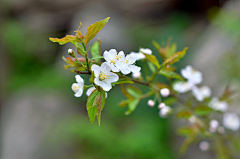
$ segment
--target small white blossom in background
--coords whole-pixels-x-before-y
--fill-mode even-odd
[[[140,78],[141,76],[141,72],[133,72],[132,75],[133,78]]]
[[[216,120],[214,119],[210,121],[210,125],[209,130],[211,132],[216,132],[217,129],[219,125],[219,122]]]
[[[240,126],[240,120],[237,114],[233,113],[225,113],[223,116],[223,123],[224,127],[233,131],[238,131]]]
[[[191,83],[187,82],[186,82],[178,81],[180,82],[175,82],[173,85],[173,89],[178,92],[180,93],[184,93],[192,89],[193,85]]]
[[[218,128],[218,132],[221,134],[224,134],[225,132],[225,128],[223,126],[219,126]]]
[[[211,89],[207,86],[203,86],[200,88],[199,88],[195,86],[192,88],[192,92],[196,99],[196,100],[201,102],[202,101],[206,98],[211,96]]]
[[[170,90],[168,88],[164,88],[160,90],[160,94],[164,97],[168,97],[170,94]]]
[[[91,87],[86,91],[86,95],[89,96],[90,96],[92,92],[96,89],[95,87]],[[107,92],[105,92],[105,98],[107,98]]]
[[[159,109],[161,109],[167,105],[164,103],[160,103],[158,106]]]
[[[224,112],[228,109],[228,103],[224,101],[220,101],[217,97],[216,97],[212,98],[212,99],[209,104],[209,108],[210,107],[215,110],[219,111]]]
[[[118,57],[119,57],[118,61],[116,61],[115,65],[121,72],[122,73],[125,75],[126,75],[132,72],[134,73],[135,72],[140,72],[141,68],[141,67],[136,66],[133,64],[137,61],[136,60],[135,56],[131,55],[130,54],[125,57],[124,52],[120,51],[122,52],[119,52]]]
[[[172,112],[172,109],[168,106],[166,106],[162,108],[159,112],[159,116],[163,118],[165,118],[169,116]]]
[[[156,103],[152,100],[148,100],[148,105],[149,107],[153,107],[155,104]]]
[[[81,77],[80,75],[75,75],[75,76],[77,83],[73,83],[71,87],[71,89],[75,92],[74,96],[77,97],[81,97],[83,92],[84,85],[84,81]]]
[[[191,115],[188,119],[190,123],[194,124],[195,122],[196,124],[197,119],[195,115]]]
[[[201,141],[199,144],[199,146],[200,150],[205,151],[207,151],[209,148],[209,143],[206,141]]]
[[[121,50],[119,53],[119,55],[118,55],[116,50],[115,49],[111,49],[108,51],[104,51],[103,55],[105,60],[109,63],[110,66],[112,71],[115,72],[119,72],[119,67],[118,69],[115,65],[116,61],[120,60],[119,59],[120,55],[124,54]]]
[[[193,66],[187,65],[189,66],[185,66],[187,67],[181,70],[182,77],[183,76],[186,80],[187,78],[188,82],[194,85],[200,84],[202,81],[202,73],[200,71],[196,71],[196,70],[191,67]]]
[[[111,83],[116,82],[119,80],[119,76],[116,74],[111,72],[110,73],[111,69],[110,65],[106,62],[105,62],[101,64],[101,67],[95,64],[92,65],[91,70],[94,71],[95,78],[94,81],[95,84],[103,88],[104,91],[109,91],[112,87]]]
[[[132,52],[128,55],[132,55],[135,56],[136,60],[141,60],[146,58],[144,54],[143,53],[151,55],[152,54],[152,50],[151,50],[147,48],[143,49],[145,48],[140,48],[139,52]]]

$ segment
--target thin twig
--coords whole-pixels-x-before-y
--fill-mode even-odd
[[[86,72],[74,70],[74,72],[78,73],[79,74],[91,74],[91,72]]]

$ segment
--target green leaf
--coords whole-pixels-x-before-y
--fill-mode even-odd
[[[119,78],[120,79],[116,82],[112,83],[113,84],[117,84],[128,83],[133,84],[134,83],[129,77],[120,75]]]
[[[100,126],[101,112],[105,104],[105,91],[100,88],[100,94],[95,98],[94,105],[97,104],[97,117],[99,126]]]
[[[100,61],[99,57],[103,58],[104,57],[100,55],[100,46],[101,42],[99,41],[97,41],[94,43],[93,44],[91,47],[90,52],[91,50],[92,59],[96,59],[94,60],[98,62]]]
[[[182,127],[177,130],[177,134],[181,136],[187,136],[193,133],[193,129],[190,127]]]
[[[172,105],[178,102],[176,98],[172,97],[168,97],[168,98],[164,100],[164,103],[167,105]],[[164,88],[166,88],[165,86]]]
[[[130,114],[135,110],[137,106],[140,101],[139,99],[136,99],[132,100],[130,103],[129,101],[128,108],[128,109],[125,113],[125,115],[129,115]]]
[[[90,78],[89,77],[89,82],[92,83],[94,83],[94,77],[95,79],[94,72],[93,70]]]
[[[143,53],[150,62],[154,64],[157,68],[160,68],[160,65],[158,61],[154,55],[151,55]]]
[[[88,98],[87,103],[87,107],[88,115],[90,119],[90,121],[92,124],[95,120],[95,117],[97,113],[97,104],[95,102],[96,97],[100,94],[100,93],[97,89],[93,91]]]
[[[193,142],[196,138],[196,133],[192,133],[188,135],[183,142],[181,146],[180,151],[179,151],[181,155],[184,155],[186,152],[191,143],[193,143]]]
[[[134,97],[137,98],[142,95],[142,93],[140,89],[136,86],[134,86],[128,85],[126,89],[129,94]]]
[[[123,100],[119,103],[117,104],[123,108],[127,106],[131,101],[130,99],[126,100]]]
[[[153,63],[152,63],[148,61],[147,62],[148,66],[152,73],[155,73],[156,72],[156,68]]]
[[[162,70],[158,73],[160,74],[167,77],[172,78],[179,79],[180,80],[184,80],[180,75],[175,72],[172,71]]]
[[[202,116],[210,114],[212,111],[212,109],[210,107],[206,106],[199,106],[197,107],[196,107],[194,111],[196,115],[202,115]]]
[[[77,48],[78,52],[80,55],[84,55],[86,52],[83,47],[84,46],[80,45],[80,43],[76,41],[73,41],[72,44]]]
[[[108,21],[110,17],[108,17],[103,20],[97,22],[93,24],[88,27],[86,35],[84,41],[84,42],[86,46],[92,38],[93,39],[97,34],[105,25]]]
[[[53,42],[57,42],[61,45],[65,44],[69,42],[72,42],[76,40],[76,37],[72,35],[66,35],[65,37],[58,39],[60,38],[50,38],[52,37],[48,38]]]
[[[179,118],[188,118],[193,114],[189,111],[185,110],[180,112],[177,114],[178,119]]]
[[[102,56],[97,56],[91,59],[94,59],[96,61],[101,61],[98,59],[105,58]]]
[[[164,61],[163,65],[169,65],[179,61],[180,59],[184,57],[188,48],[189,47],[185,47],[183,50],[183,51],[178,52],[169,57]]]

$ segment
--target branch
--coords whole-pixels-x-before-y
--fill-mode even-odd
[[[74,70],[74,72],[78,73],[79,74],[91,74],[91,72],[86,72]]]

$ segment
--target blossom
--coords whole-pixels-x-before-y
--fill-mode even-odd
[[[223,123],[224,127],[233,131],[238,131],[240,126],[240,120],[237,114],[233,113],[225,113],[223,117]]]
[[[146,58],[144,54],[143,53],[151,55],[152,54],[152,50],[151,50],[147,48],[141,48],[140,47],[139,52],[132,52],[128,55],[132,55],[135,56],[136,60],[146,59],[144,58]]]
[[[155,104],[156,103],[152,100],[148,100],[148,105],[149,107],[153,107]]]
[[[198,71],[196,71],[196,70],[191,67],[193,66],[187,65],[189,66],[185,66],[187,67],[181,70],[181,72],[182,76],[188,80],[188,82],[193,84],[194,85],[198,84],[202,82],[202,73]]]
[[[73,83],[71,87],[74,92],[75,92],[74,96],[77,97],[81,97],[83,92],[84,82],[84,81],[81,77],[80,75],[77,75],[75,76],[77,83]]]
[[[209,143],[206,141],[201,141],[199,144],[199,146],[200,150],[205,151],[207,151],[209,148]]]
[[[170,115],[172,111],[172,109],[168,106],[166,106],[162,108],[159,112],[159,116],[163,118],[169,117],[167,116]]]
[[[108,62],[109,62],[111,69],[113,72],[119,72],[119,67],[118,69],[115,65],[116,61],[118,61],[119,58],[119,54],[123,55],[122,54],[122,53],[124,54],[121,50],[118,55],[117,52],[115,49],[111,49],[108,51],[104,51],[103,55],[105,60]]]
[[[195,115],[191,115],[188,119],[189,122],[193,124],[196,123],[197,119]]]
[[[141,77],[141,72],[133,72],[132,75],[133,78],[137,78]]]
[[[186,82],[178,81],[180,82],[175,82],[173,85],[173,89],[178,92],[180,93],[184,93],[192,89],[193,85],[191,83],[187,82]]]
[[[117,82],[119,78],[117,74],[111,72],[110,73],[111,69],[110,65],[106,62],[105,62],[101,64],[101,67],[95,64],[92,65],[91,70],[94,71],[95,78],[94,81],[95,84],[103,88],[104,91],[109,91],[112,87],[111,83],[116,82]]]
[[[158,106],[159,109],[161,109],[167,105],[164,103],[160,103]]]
[[[164,88],[160,90],[160,94],[164,97],[168,97],[170,94],[170,90],[168,88]]]
[[[192,88],[192,92],[195,97],[197,101],[203,101],[206,97],[210,97],[211,93],[211,89],[207,86],[203,86],[200,88],[199,88],[195,86]]]
[[[212,99],[209,104],[209,108],[210,107],[215,110],[219,111],[224,112],[228,109],[228,103],[224,101],[218,101],[220,100],[216,97],[212,98]]]
[[[126,58],[124,54],[121,50],[118,55],[119,59],[120,60],[116,61],[115,66],[120,69],[121,72],[126,75],[127,74],[129,74],[131,72],[139,72],[141,69],[142,68],[134,65],[133,65],[136,61],[136,60],[135,56],[131,55],[127,55]]]
[[[86,95],[89,96],[90,96],[92,92],[96,89],[95,87],[91,87],[86,91]],[[107,92],[105,92],[105,98],[107,98]]]
[[[217,129],[219,125],[219,122],[216,120],[214,119],[210,121],[210,126],[209,131],[212,132],[216,132]]]

